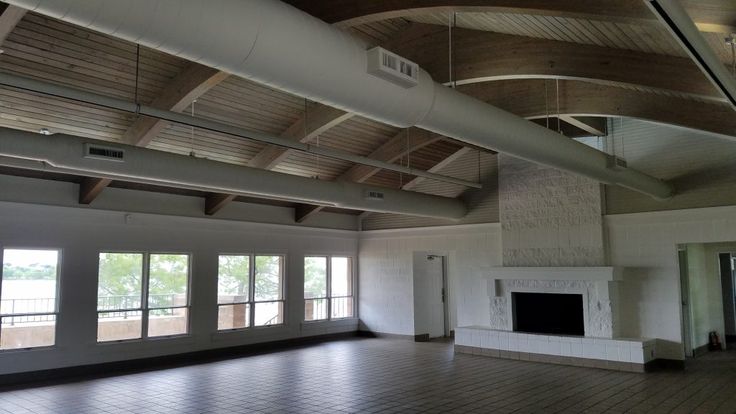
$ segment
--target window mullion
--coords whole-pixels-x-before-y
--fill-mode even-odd
[[[142,283],[141,296],[142,294],[140,310],[141,308],[141,326],[142,332],[140,337],[144,339],[148,337],[148,324],[149,312],[148,308],[149,284],[150,258],[149,253],[144,253],[143,256]]]
[[[331,256],[326,256],[327,266],[327,272],[326,279],[327,277],[326,286],[327,290],[326,294],[327,298],[327,319],[328,321],[332,319],[332,298],[331,300],[332,294],[331,290],[332,282],[332,261]]]
[[[251,266],[249,266],[249,299],[250,305],[249,320],[248,327],[253,327],[255,324],[255,283],[256,261],[256,254],[251,255]]]

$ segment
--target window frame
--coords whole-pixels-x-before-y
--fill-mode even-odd
[[[288,313],[286,297],[287,269],[287,255],[284,253],[217,253],[218,265],[217,278],[218,286],[216,302],[218,313],[218,322],[216,328],[216,332],[220,333],[287,326]],[[229,303],[220,303],[219,298],[219,259],[223,256],[245,256],[249,257],[248,292],[248,297],[246,301],[233,302]],[[280,257],[280,280],[279,299],[271,300],[255,300],[256,289],[255,280],[257,267],[255,259],[260,256]],[[247,326],[242,327],[219,329],[219,311],[222,306],[247,305],[249,310],[247,321]],[[273,324],[259,325],[255,325],[256,305],[260,303],[276,303],[280,303],[281,309],[281,322]]]
[[[140,307],[120,310],[96,310],[97,316],[97,344],[111,344],[128,342],[147,341],[163,339],[185,337],[191,335],[191,297],[193,255],[188,252],[154,251],[107,250],[99,250],[97,256],[97,298],[99,301],[99,294],[100,272],[99,270],[101,254],[133,254],[142,256],[141,283],[141,298]],[[187,282],[186,305],[160,308],[150,308],[149,303],[150,261],[151,255],[179,255],[187,257]],[[141,329],[140,336],[135,338],[99,341],[99,328],[100,314],[116,312],[141,312]],[[150,336],[148,331],[150,312],[164,309],[186,309],[187,313],[186,332],[177,334],[154,336]]]
[[[54,319],[54,343],[50,345],[31,346],[29,347],[0,349],[0,353],[17,352],[28,351],[53,348],[57,346],[57,342],[60,311],[62,275],[62,269],[64,252],[62,248],[58,247],[32,247],[10,246],[0,245],[0,301],[2,298],[2,291],[3,271],[5,256],[5,250],[24,250],[47,251],[57,251],[56,278],[55,296],[54,313],[48,313],[4,314],[0,313],[0,338],[2,335],[2,319],[8,317],[46,316],[53,315]]]
[[[311,300],[327,299],[327,317],[323,319],[307,320],[305,313],[302,319],[304,323],[321,323],[333,321],[337,321],[356,318],[355,287],[354,257],[350,255],[334,254],[305,254],[303,257],[303,269],[306,264],[306,258],[325,258],[327,263],[326,286],[326,297],[312,298],[304,298],[304,279],[302,284],[303,310],[306,308],[306,301]],[[332,263],[332,258],[347,258],[349,266],[348,271],[349,271],[348,280],[350,284],[350,295],[346,296],[333,296],[332,291],[333,280]],[[351,316],[337,317],[332,317],[333,299],[342,299],[344,298],[352,298],[351,309]]]

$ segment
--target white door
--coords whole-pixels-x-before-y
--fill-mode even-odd
[[[445,304],[446,296],[445,292],[444,257],[427,253],[419,253],[415,255],[414,270],[415,333],[419,335],[424,334],[429,334],[430,338],[446,337],[446,309]]]

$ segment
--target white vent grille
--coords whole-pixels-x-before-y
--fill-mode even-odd
[[[87,158],[97,159],[120,162],[124,161],[124,150],[122,149],[109,146],[105,146],[94,144],[85,144],[85,150],[84,157]]]
[[[410,88],[418,84],[418,74],[419,68],[417,64],[412,62],[382,48],[376,47],[367,51],[368,61],[368,73],[396,84],[405,88]]]
[[[617,156],[611,155],[609,155],[607,161],[607,166],[609,169],[618,170],[623,170],[628,168],[627,165],[627,161],[624,159]]]
[[[375,200],[380,201],[384,200],[384,193],[379,191],[366,191],[363,197],[367,200]]]

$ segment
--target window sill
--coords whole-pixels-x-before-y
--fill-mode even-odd
[[[22,353],[44,352],[53,351],[60,349],[59,345],[51,345],[47,346],[43,346],[22,348],[4,349],[0,349],[0,355],[8,355]]]

